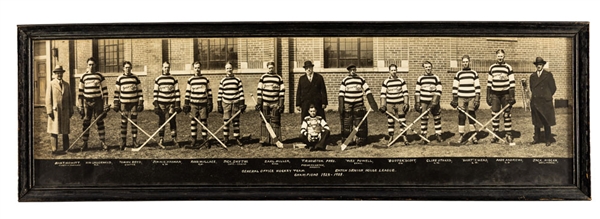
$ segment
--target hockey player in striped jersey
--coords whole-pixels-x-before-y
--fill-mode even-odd
[[[406,122],[405,114],[409,111],[409,102],[407,85],[404,79],[397,77],[397,65],[391,64],[389,67],[390,76],[383,81],[381,89],[380,103],[381,107],[379,109],[381,113],[386,114],[386,111],[392,114],[398,118],[402,123],[399,124],[401,132],[404,127],[405,126],[401,124]],[[389,137],[388,144],[394,139],[394,129],[395,121],[393,117],[388,115],[387,118],[387,125]],[[409,145],[405,134],[403,134],[403,140],[405,145]]]
[[[304,118],[301,127],[300,134],[300,138],[310,149],[310,151],[326,151],[327,141],[330,134],[330,129],[325,119],[320,116],[317,116],[317,110],[314,104],[310,104],[308,112],[310,114]]]
[[[78,110],[83,119],[83,130],[86,130],[91,124],[92,117],[102,116],[96,122],[99,138],[101,142],[102,149],[106,151],[109,150],[105,142],[105,131],[104,120],[106,113],[111,108],[108,104],[108,92],[107,87],[104,81],[105,79],[99,72],[95,71],[96,64],[97,64],[94,58],[89,58],[87,61],[87,71],[81,76],[78,89],[79,93],[78,98]],[[89,130],[82,135],[83,144],[81,150],[83,151],[88,149]]]
[[[114,93],[114,104],[113,108],[115,112],[124,112],[121,116],[121,141],[118,149],[123,150],[126,145],[127,130],[128,122],[126,116],[127,116],[135,123],[137,123],[137,113],[143,111],[143,93],[140,80],[136,75],[132,74],[132,63],[126,60],[123,64],[123,74],[117,77],[116,81],[116,85]],[[132,142],[134,147],[138,147],[137,136],[137,127],[133,125],[131,126]]]
[[[271,125],[275,134],[279,137],[281,137],[281,115],[284,111],[285,89],[283,79],[275,71],[275,62],[268,62],[267,64],[268,72],[262,75],[259,80],[257,87],[257,100],[256,111],[262,111],[266,119]],[[274,145],[276,140],[271,138],[263,120],[261,123],[261,133],[260,142],[263,146]]]
[[[479,108],[480,100],[480,85],[478,73],[470,68],[470,58],[467,54],[462,57],[462,65],[463,69],[457,72],[454,78],[452,90],[453,99],[450,103],[452,107],[457,108],[459,106],[467,112],[474,118],[476,118],[475,111]],[[465,125],[467,116],[462,112],[458,112],[458,129],[459,135],[458,145],[462,144],[464,140],[463,137],[465,133]],[[474,125],[475,121],[469,118],[469,130],[472,132],[476,131]],[[473,144],[477,143],[477,137],[473,138]]]
[[[505,51],[499,48],[496,52],[497,63],[490,65],[487,83],[487,96],[486,101],[489,106],[491,106],[492,112],[492,116],[496,115],[504,106],[516,104],[515,95],[515,80],[512,67],[504,61],[505,57]],[[512,107],[512,105],[505,110],[503,115],[504,119],[504,128],[506,140],[509,144],[513,143],[512,132],[512,123],[510,111]],[[500,119],[498,117],[492,121],[493,130],[498,135],[500,123]],[[500,140],[494,137],[492,140],[493,143],[497,143]]]
[[[193,63],[195,75],[189,78],[187,81],[185,97],[185,104],[182,110],[186,113],[191,113],[191,148],[195,146],[197,139],[197,134],[198,126],[197,121],[193,118],[195,117],[199,119],[205,127],[208,127],[207,120],[209,114],[213,109],[213,98],[209,79],[201,74],[201,63],[197,61]],[[200,126],[203,143],[207,141],[207,130],[203,130]]]
[[[223,120],[225,124],[237,111],[245,112],[246,108],[243,87],[241,79],[240,79],[233,74],[233,68],[232,64],[228,63],[225,66],[226,72],[226,76],[220,81],[217,100],[219,113],[223,114]],[[235,143],[239,146],[243,145],[240,139],[240,115],[239,115],[232,119],[233,135],[235,139]],[[230,131],[229,124],[223,128],[224,142],[228,145],[230,145],[229,140],[229,129]]]
[[[180,103],[180,93],[177,79],[170,75],[170,62],[165,61],[162,66],[162,74],[156,78],[154,82],[153,97],[154,113],[158,115],[159,119],[158,124],[159,128],[166,122],[166,118],[170,118],[175,112],[179,113],[181,112]],[[177,126],[176,119],[174,118],[169,121],[171,136],[173,143],[176,147],[180,147],[180,146],[177,140]],[[163,145],[164,141],[165,128],[163,127],[159,132],[159,145]]]
[[[420,113],[430,108],[430,113],[434,116],[435,134],[437,142],[442,142],[441,134],[442,130],[441,121],[441,109],[439,104],[442,91],[442,84],[440,78],[432,72],[433,65],[429,61],[425,61],[422,65],[425,71],[425,74],[418,77],[415,92],[415,110]],[[422,135],[427,137],[427,129],[429,118],[428,114],[421,118],[421,131]],[[422,144],[426,144],[428,143],[422,139]]]
[[[350,64],[347,68],[349,75],[344,78],[341,83],[340,90],[339,88],[338,103],[339,111],[342,116],[341,124],[342,126],[342,143],[348,137],[352,131],[353,127],[358,125],[363,118],[367,111],[364,102],[364,97],[366,94],[370,107],[374,112],[378,109],[377,104],[374,99],[371,91],[365,79],[356,73],[357,68],[354,64]],[[358,129],[355,142],[359,146],[364,146],[367,142],[368,131],[367,118],[364,121]]]

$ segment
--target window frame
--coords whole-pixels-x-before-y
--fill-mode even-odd
[[[238,38],[194,38],[194,52],[194,60],[199,61],[202,65],[202,70],[212,71],[213,70],[223,70],[226,63],[228,62],[232,64],[234,69],[239,69],[239,59]],[[215,60],[214,56],[217,56],[213,51],[215,45],[214,42],[216,40],[222,41],[219,44],[223,53],[224,59]],[[203,42],[207,42],[206,46]],[[202,56],[206,55],[206,57]]]
[[[352,64],[356,65],[358,69],[359,68],[373,68],[375,65],[373,55],[374,51],[373,38],[369,37],[324,37],[323,40],[324,64],[324,68],[346,68],[347,65]],[[350,48],[355,48],[354,50],[350,49],[341,49],[343,44],[344,46],[348,45],[347,40],[356,40],[356,44]],[[343,58],[343,56],[348,57],[345,53],[349,52],[356,52],[355,56],[353,56],[357,58]],[[335,54],[335,58],[330,58],[329,54],[332,50]],[[363,57],[365,52],[370,52],[370,57]],[[332,59],[336,62],[335,66],[331,66],[330,61],[331,63]],[[327,44],[334,45],[333,49],[329,49],[328,48]],[[363,50],[363,46],[367,48]]]

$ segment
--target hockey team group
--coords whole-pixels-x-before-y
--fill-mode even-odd
[[[83,140],[78,149],[83,152],[91,147],[88,143],[90,130],[95,124],[102,149],[108,151],[104,119],[111,109],[120,114],[120,134],[119,149],[123,150],[127,146],[128,124],[131,124],[132,151],[138,151],[153,139],[161,149],[166,144],[194,149],[209,148],[216,143],[224,148],[234,145],[244,148],[240,133],[240,116],[247,108],[242,80],[234,75],[233,65],[226,63],[225,68],[225,77],[219,81],[216,110],[223,118],[221,127],[213,131],[209,130],[208,116],[214,109],[213,95],[209,79],[201,73],[201,63],[197,61],[192,64],[194,73],[186,82],[186,88],[182,107],[178,80],[170,74],[170,62],[163,62],[162,74],[154,80],[152,101],[153,111],[158,117],[157,130],[150,133],[140,128],[137,120],[138,114],[144,110],[143,88],[140,79],[132,73],[132,63],[125,61],[122,66],[124,72],[116,78],[113,103],[109,103],[109,95],[104,76],[96,70],[97,61],[90,57],[87,61],[87,71],[80,77],[77,97],[69,90],[69,85],[62,77],[65,70],[59,65],[53,70],[54,76],[46,91],[46,110],[52,155],[59,155],[74,149],[77,142]],[[357,68],[354,64],[347,65],[348,74],[341,82],[338,98],[338,111],[340,115],[342,144],[341,150],[352,144],[359,146],[367,145],[369,113],[378,111],[387,115],[387,148],[399,141],[406,145],[410,144],[405,135],[410,131],[419,136],[423,145],[429,143],[428,128],[429,116],[434,117],[434,141],[443,142],[440,101],[442,86],[440,78],[432,72],[434,67],[428,60],[421,63],[425,73],[417,78],[413,101],[410,97],[406,81],[397,74],[398,67],[394,64],[389,65],[389,76],[381,84],[379,105],[373,96],[371,88],[365,79],[357,74]],[[452,86],[452,100],[449,104],[458,111],[458,139],[451,140],[451,144],[478,143],[477,132],[488,131],[492,143],[505,143],[514,146],[512,129],[511,108],[515,102],[515,79],[512,67],[504,61],[505,52],[501,49],[496,52],[496,63],[490,66],[485,87],[481,87],[478,73],[470,68],[471,58],[467,55],[462,56],[462,69],[455,74]],[[306,74],[301,76],[297,85],[295,107],[301,116],[299,139],[313,151],[325,151],[330,139],[331,131],[326,121],[325,110],[328,104],[325,83],[321,75],[313,71],[314,66],[311,61],[306,61],[303,66]],[[261,76],[257,85],[256,96],[249,94],[261,118],[261,134],[259,142],[264,146],[274,145],[283,148],[281,141],[281,117],[285,109],[285,88],[283,78],[276,71],[275,62],[267,62],[268,72]],[[546,62],[538,56],[534,63],[536,71],[531,74],[529,80],[531,116],[534,129],[534,138],[531,144],[544,143],[551,146],[551,126],[556,125],[552,96],[557,89],[551,73],[544,69]],[[176,116],[182,112],[190,118],[190,143],[185,145],[178,139]],[[69,144],[70,120],[75,111],[74,104],[83,121],[82,133],[73,143]],[[479,109],[482,89],[486,90],[485,102],[491,107],[491,120],[479,122],[475,112]],[[413,121],[406,121],[411,106],[420,115]],[[138,142],[138,130],[148,138],[145,142]],[[170,141],[165,140],[165,130],[169,123]],[[62,150],[58,146],[58,135],[62,135]],[[420,122],[420,130],[416,131],[413,126]],[[503,134],[500,126],[503,118]],[[222,131],[222,138],[216,135]],[[365,98],[370,108],[366,107]],[[491,130],[487,127],[491,122]]]

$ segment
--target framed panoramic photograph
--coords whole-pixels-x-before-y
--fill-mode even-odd
[[[362,199],[423,200],[591,200],[590,178],[589,69],[589,22],[223,22],[219,23],[43,24],[18,26],[19,94],[19,201],[237,200]]]

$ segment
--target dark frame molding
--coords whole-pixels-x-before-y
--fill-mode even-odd
[[[136,200],[245,199],[387,199],[414,200],[591,200],[590,160],[589,43],[589,22],[250,22],[224,22],[222,23],[178,23],[92,24],[18,25],[18,31],[18,132],[19,182],[18,187],[19,201],[65,201]],[[187,37],[197,37],[199,33],[204,37],[290,37],[343,36],[429,36],[468,37],[483,36],[506,37],[569,37],[573,39],[573,69],[574,131],[573,184],[568,186],[518,186],[446,186],[436,187],[414,186],[250,186],[157,187],[64,188],[36,188],[33,179],[33,78],[32,71],[33,59],[32,40],[54,39],[126,38]]]

